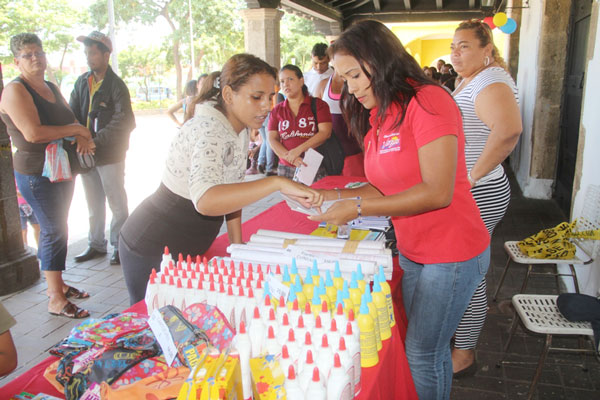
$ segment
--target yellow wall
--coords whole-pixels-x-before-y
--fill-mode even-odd
[[[447,63],[449,62],[450,46],[454,32],[460,21],[452,21],[448,22],[397,23],[387,25],[398,37],[407,50],[421,66],[434,66],[438,59],[443,58]],[[509,35],[504,34],[498,29],[493,29],[494,41],[502,56],[504,48]]]

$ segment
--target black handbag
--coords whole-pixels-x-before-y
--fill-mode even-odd
[[[330,136],[322,145],[314,149],[323,155],[322,165],[325,169],[327,175],[341,175],[344,165],[345,154],[341,144],[335,133],[333,130]],[[311,108],[315,122],[315,129],[318,130],[318,122],[316,108],[316,98],[311,96]]]
[[[87,172],[95,167],[95,156],[92,154],[81,154],[77,152],[77,144],[75,140],[71,141],[72,140],[63,139],[63,148],[66,150],[73,175]]]

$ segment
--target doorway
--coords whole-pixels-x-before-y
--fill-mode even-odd
[[[557,164],[557,173],[555,184],[554,197],[560,207],[566,215],[570,215],[571,209],[571,203],[579,134],[583,88],[585,75],[586,54],[591,16],[592,0],[574,0],[571,19],[566,71],[561,111],[559,148]]]

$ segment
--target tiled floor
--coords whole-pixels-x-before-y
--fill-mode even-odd
[[[501,351],[506,339],[511,314],[509,298],[520,287],[524,274],[524,268],[515,267],[510,270],[497,303],[491,302],[487,320],[477,350],[479,368],[475,376],[453,381],[452,399],[525,399],[535,366],[504,366],[497,369],[496,364],[501,357]],[[25,290],[0,298],[3,303],[15,317],[19,323],[11,330],[19,352],[19,367],[14,373],[0,380],[0,386],[27,370],[47,356],[46,350],[67,335],[69,331],[77,322],[69,319],[49,315],[46,311],[45,281],[41,280],[33,286]],[[69,246],[69,259],[65,278],[74,285],[89,291],[92,295],[90,299],[77,301],[77,304],[88,309],[96,317],[124,310],[129,304],[121,268],[109,265],[107,257],[78,264],[72,263],[72,257],[84,249],[87,243],[82,240]],[[513,189],[513,197],[507,215],[497,228],[492,242],[492,262],[488,276],[488,293],[492,293],[506,260],[502,245],[505,240],[521,239],[545,227],[552,226],[566,219],[554,202],[524,199],[517,189]],[[569,360],[580,358],[571,356],[555,356],[551,354],[546,363],[535,399],[600,399],[600,364],[591,357],[587,358],[589,370],[585,372],[579,368],[565,365]],[[510,350],[509,360],[536,362],[542,345],[542,338],[528,335],[519,330]],[[280,200],[275,194],[244,209],[244,220],[251,218]],[[557,293],[553,278],[535,278],[531,282],[528,292]],[[562,339],[566,343],[573,344],[571,339]]]

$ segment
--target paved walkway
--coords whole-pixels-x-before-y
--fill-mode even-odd
[[[496,368],[510,323],[510,296],[519,290],[524,274],[524,268],[514,267],[510,271],[497,303],[491,302],[487,320],[477,350],[479,367],[476,376],[453,382],[452,399],[525,399],[535,366],[507,366]],[[78,305],[89,310],[94,318],[121,311],[130,306],[120,266],[109,266],[109,256],[79,264],[72,262],[72,257],[86,248],[87,217],[82,193],[76,191],[69,223],[73,240],[69,246],[67,269],[64,274],[66,281],[91,293],[91,298],[77,301]],[[27,370],[48,356],[46,350],[65,337],[78,321],[47,314],[46,282],[42,279],[34,285],[22,291],[0,298],[2,302],[19,322],[11,331],[18,349],[19,363],[17,370],[7,377],[0,379],[0,386]],[[162,167],[161,149],[172,137],[173,131],[162,116],[138,118],[138,128],[132,137],[132,149],[129,154],[127,186],[131,204],[137,204],[156,187]],[[566,219],[554,202],[524,199],[517,189],[513,189],[513,196],[507,215],[497,228],[492,241],[492,262],[488,276],[488,293],[492,293],[506,260],[502,245],[505,240],[521,239],[546,227],[553,226]],[[600,365],[591,357],[587,358],[589,370],[584,373],[580,368],[566,365],[579,357],[561,355],[555,356],[551,354],[543,371],[536,399],[600,399]],[[543,339],[528,335],[519,330],[510,350],[510,360],[537,362]],[[531,281],[528,293],[557,293],[554,278],[536,278]],[[273,195],[244,209],[244,220],[251,218],[279,201],[277,196]],[[564,343],[571,346],[577,344],[571,339],[563,339]]]

